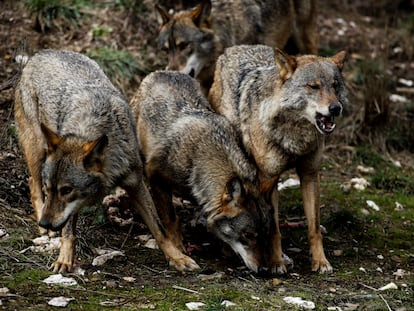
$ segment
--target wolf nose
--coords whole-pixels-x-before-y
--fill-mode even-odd
[[[341,114],[342,108],[340,104],[336,103],[331,103],[329,106],[329,111],[331,115],[335,116],[339,116]]]
[[[194,71],[193,67],[189,73],[190,77],[194,78],[195,76],[195,69]]]
[[[44,218],[41,218],[39,222],[39,226],[40,226],[46,229],[53,229],[52,223],[48,220]]]

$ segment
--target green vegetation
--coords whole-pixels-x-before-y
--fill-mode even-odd
[[[98,47],[100,48],[90,49],[86,54],[97,62],[115,85],[124,91],[125,86],[128,86],[130,81],[133,80],[134,76],[139,73],[149,73],[149,70],[140,65],[140,64],[132,54],[126,50],[120,50],[108,47]]]
[[[70,28],[70,26],[77,28],[79,21],[83,14],[82,10],[85,6],[90,5],[91,1],[89,0],[27,0],[24,4],[29,11],[36,16],[36,27],[40,29],[43,32],[47,31],[53,28]]]

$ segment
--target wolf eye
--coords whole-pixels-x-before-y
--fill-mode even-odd
[[[337,89],[339,85],[339,84],[338,80],[335,79],[332,84],[332,87],[335,89]]]
[[[307,86],[312,89],[315,90],[321,89],[320,88],[320,84],[318,83],[308,83]]]
[[[180,50],[184,50],[191,45],[190,44],[189,42],[182,42],[178,44],[178,49]]]
[[[61,187],[59,190],[59,192],[61,196],[65,196],[69,194],[73,191],[73,188],[69,186],[63,186],[65,187]]]

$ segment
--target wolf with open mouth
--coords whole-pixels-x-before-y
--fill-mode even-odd
[[[295,168],[300,178],[304,208],[308,223],[310,250],[312,257],[312,271],[331,272],[332,268],[325,256],[320,229],[320,190],[319,174],[325,137],[335,130],[335,118],[341,115],[343,106],[347,101],[345,85],[341,74],[346,54],[344,50],[331,57],[321,57],[314,55],[307,55],[296,57],[287,55],[278,49],[260,45],[245,45],[228,48],[218,60],[213,84],[209,94],[209,98],[214,109],[219,113],[225,115],[238,130],[247,153],[254,158],[260,172],[260,177],[263,187],[273,189],[272,204],[274,208],[275,232],[270,233],[272,244],[270,264],[272,272],[285,273],[286,269],[282,257],[281,239],[278,223],[278,196],[276,184],[281,174],[288,169]]]

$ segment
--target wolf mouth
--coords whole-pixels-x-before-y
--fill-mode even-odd
[[[334,117],[333,115],[329,115],[327,116],[320,113],[317,113],[315,119],[316,117],[316,123],[317,127],[321,133],[325,134],[329,134],[333,132],[336,126],[335,122],[334,121]]]

